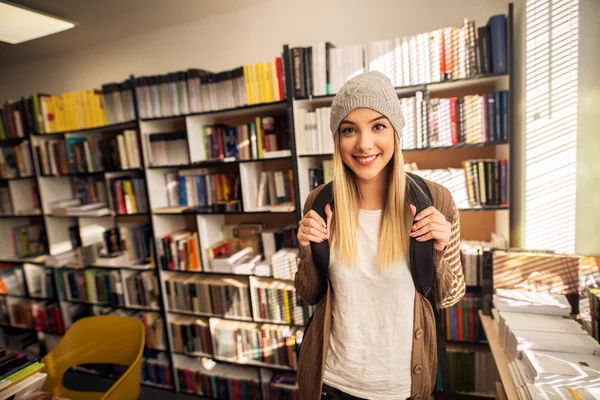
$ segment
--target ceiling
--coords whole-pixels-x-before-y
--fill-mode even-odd
[[[15,45],[0,42],[0,68],[32,61],[46,57],[132,36],[155,30],[233,11],[237,9],[263,3],[268,0],[9,0],[9,2],[69,20],[76,23],[77,27],[67,31]]]

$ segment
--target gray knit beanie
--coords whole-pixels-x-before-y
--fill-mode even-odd
[[[357,108],[368,108],[376,111],[385,116],[390,122],[394,128],[399,138],[404,124],[404,118],[402,113],[401,104],[390,79],[380,72],[367,72],[353,78],[346,82],[334,98],[331,108],[330,123],[331,133],[335,135],[342,120],[352,111]]]

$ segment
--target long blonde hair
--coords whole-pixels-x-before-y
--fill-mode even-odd
[[[404,161],[398,137],[394,134],[394,153],[386,168],[389,168],[389,179],[387,187],[378,238],[377,266],[381,269],[387,269],[395,262],[407,257],[409,248],[410,238],[409,234],[412,224],[412,214],[407,200],[406,175],[404,168]],[[357,248],[357,242],[358,220],[360,208],[360,194],[354,172],[343,162],[339,149],[339,133],[335,133],[334,137],[333,172],[333,194],[336,201],[330,229],[330,246],[339,256],[338,261],[346,265],[358,265]]]

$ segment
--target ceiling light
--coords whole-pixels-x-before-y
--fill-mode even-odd
[[[70,29],[74,27],[74,23],[60,19],[41,13],[18,6],[4,2],[0,2],[0,41],[12,44],[16,44]]]

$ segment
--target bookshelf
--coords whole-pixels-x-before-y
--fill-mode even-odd
[[[315,183],[310,175],[333,157],[326,120],[334,95],[296,96],[295,50],[286,45],[270,68],[286,97],[252,93],[244,98],[236,85],[234,106],[213,90],[240,78],[239,69],[229,74],[212,74],[199,70],[153,77],[129,77],[123,83],[103,85],[107,111],[105,124],[82,123],[80,128],[69,127],[78,111],[57,127],[36,122],[23,137],[0,139],[0,147],[22,146],[31,153],[33,174],[0,179],[0,202],[4,193],[11,211],[0,215],[0,237],[10,237],[14,229],[26,223],[43,225],[46,256],[16,257],[8,248],[0,252],[0,263],[24,265],[26,279],[33,279],[42,270],[52,271],[65,330],[77,317],[110,311],[145,318],[155,335],[149,341],[144,384],[204,397],[210,390],[190,383],[193,378],[204,383],[239,378],[267,399],[270,392],[284,391],[295,368],[293,349],[280,360],[234,355],[215,339],[223,332],[243,325],[251,335],[267,330],[291,343],[301,340],[302,329],[311,311],[307,306],[279,304],[293,301],[293,273],[288,265],[298,255],[291,252],[277,253],[276,265],[251,264],[251,269],[233,270],[213,259],[217,246],[230,235],[231,226],[263,225],[258,231],[248,231],[261,242],[280,234],[289,249],[293,228],[302,217],[302,206]],[[513,151],[512,93],[508,91],[504,113],[507,136],[449,143],[439,135],[405,142],[403,152],[406,162],[416,164],[420,170],[463,170],[465,160],[509,159]],[[405,108],[421,101],[428,119],[430,104],[441,104],[450,99],[507,91],[512,85],[510,70],[499,73],[472,74],[462,78],[414,82],[399,78],[396,91]],[[462,239],[488,241],[492,232],[509,230],[510,198],[503,205],[465,200],[459,205]],[[321,143],[307,143],[306,116],[312,112],[325,128]],[[448,347],[461,349],[487,349],[471,331]],[[252,132],[263,129],[263,154],[253,152]],[[512,59],[512,5],[508,9],[507,56]],[[78,195],[85,197],[81,203],[101,205],[82,209],[62,201]],[[192,95],[200,90],[200,96],[217,95],[202,106],[192,101]],[[109,250],[116,234],[128,243],[125,249]],[[69,97],[37,95],[49,102],[68,101]],[[251,77],[267,65],[242,67]],[[0,297],[37,301],[28,293]],[[203,88],[215,86],[207,95],[192,82],[197,78]],[[154,89],[159,90],[160,105],[151,97]],[[123,201],[125,193],[135,199],[135,205]],[[194,347],[186,344],[195,328]],[[79,96],[94,96],[94,92],[84,91]],[[468,291],[476,295],[480,292],[476,286]],[[270,384],[277,377],[282,386]],[[511,179],[506,188],[510,195]]]

